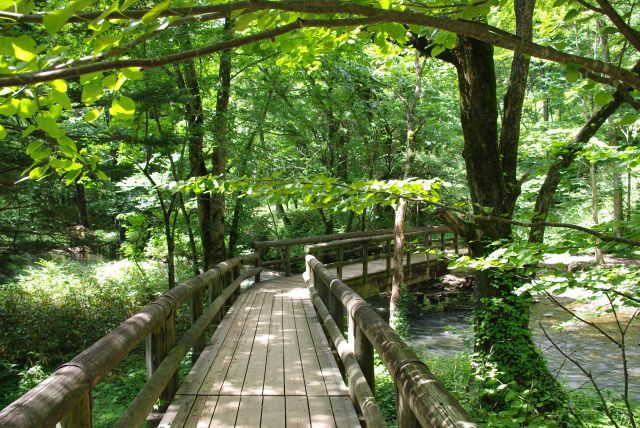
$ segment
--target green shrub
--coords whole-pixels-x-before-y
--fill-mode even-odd
[[[30,367],[38,364],[46,366],[59,364],[71,358],[114,328],[167,288],[163,265],[145,262],[141,264],[144,274],[131,261],[86,264],[60,259],[52,261],[41,261],[26,270],[13,282],[0,286],[0,361]]]

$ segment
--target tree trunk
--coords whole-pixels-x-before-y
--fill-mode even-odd
[[[182,64],[182,71],[176,66],[177,77],[179,85],[189,92],[190,98],[186,105],[185,117],[187,125],[190,171],[190,177],[200,177],[208,174],[204,157],[204,112],[202,102],[202,98],[194,63],[192,60]],[[205,271],[212,267],[212,247],[213,249],[211,230],[211,197],[209,193],[204,192],[197,195],[198,216],[203,254],[204,267]],[[185,43],[187,47],[191,45],[190,41],[187,36]]]
[[[276,206],[276,212],[277,210],[279,216],[283,222],[286,226],[291,226],[292,222],[288,216],[284,207],[281,203],[277,203]]]
[[[597,132],[605,121],[623,104],[624,100],[620,90],[614,94],[613,100],[591,116],[585,124],[575,136],[572,143],[564,150],[550,166],[544,181],[536,198],[534,213],[532,219],[533,223],[540,222],[545,222],[554,204],[554,197],[562,177],[562,172],[566,170],[572,163],[581,149]],[[529,242],[543,243],[545,230],[544,226],[537,226],[530,229]]]
[[[229,258],[233,258],[235,256],[238,239],[239,235],[239,231],[240,221],[243,209],[244,202],[243,199],[236,195],[234,199],[234,205],[231,223],[229,233],[228,256]]]
[[[401,299],[404,276],[403,258],[404,248],[404,229],[408,204],[405,198],[399,198],[394,217],[394,246],[393,267],[390,302],[390,324],[396,331],[401,324],[401,311],[405,308],[401,308]],[[415,79],[414,90],[411,99],[406,101],[406,122],[407,126],[406,141],[406,150],[403,175],[405,180],[409,177],[416,142],[415,117],[417,106],[422,94],[422,79],[423,65],[420,52],[416,49],[415,54]]]
[[[218,89],[213,128],[214,141],[216,145],[212,154],[212,171],[213,175],[224,177],[226,162],[226,149],[228,144],[229,108],[231,84],[232,51],[221,52],[218,79]],[[225,235],[224,230],[225,206],[225,199],[223,194],[219,193],[211,196],[211,225],[212,247],[209,257],[211,265],[223,261],[226,257]],[[231,17],[226,17],[224,23],[224,40],[232,39],[233,33]]]
[[[617,237],[622,237],[624,232],[622,224],[623,220],[623,193],[621,172],[619,166],[615,160],[613,160],[612,174],[613,194],[613,209],[615,225],[615,233]],[[606,28],[604,23],[600,20],[597,20],[597,26],[599,31],[602,48],[602,57],[605,62],[610,63],[611,61],[611,57],[609,47],[608,34],[603,30]],[[609,130],[610,136],[609,145],[616,147],[618,144],[615,124],[609,119]]]
[[[76,194],[76,204],[79,224],[83,226],[88,229],[90,228],[89,218],[88,217],[87,205],[85,193],[85,188],[82,183],[76,182],[75,186]]]
[[[401,320],[399,319],[402,308],[400,307],[401,301],[401,289],[404,278],[403,258],[404,238],[404,229],[407,206],[407,202],[404,198],[400,198],[395,214],[394,229],[394,245],[393,258],[392,285],[389,310],[390,314],[389,324],[397,331]]]
[[[591,198],[592,220],[596,227],[599,223],[599,212],[598,199],[597,182],[596,165],[594,160],[590,164],[589,174],[590,176]],[[596,239],[595,256],[595,260],[596,264],[604,264],[604,257],[602,251],[599,246],[600,241]]]

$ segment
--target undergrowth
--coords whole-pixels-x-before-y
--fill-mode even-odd
[[[454,396],[477,422],[482,426],[489,427],[555,427],[559,426],[572,427],[601,428],[610,427],[611,423],[603,412],[603,406],[593,390],[580,390],[567,393],[568,401],[565,411],[569,413],[575,413],[572,418],[568,419],[563,415],[548,414],[543,417],[529,416],[527,424],[519,421],[511,415],[502,415],[490,412],[484,407],[479,405],[479,397],[473,390],[468,388],[472,373],[471,359],[469,353],[458,353],[447,356],[438,356],[430,354],[423,355],[423,359],[434,375]],[[376,358],[376,399],[389,426],[396,427],[396,390],[390,375],[380,360]],[[625,413],[625,404],[622,399],[609,391],[606,396],[607,405],[613,410],[614,416],[621,427],[630,427],[629,421]],[[634,413],[640,417],[640,402],[633,401]],[[561,425],[557,422],[561,417],[566,425]]]

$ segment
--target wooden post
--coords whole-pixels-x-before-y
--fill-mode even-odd
[[[350,317],[349,330],[350,328],[350,337],[353,336],[353,349],[354,355],[358,363],[371,390],[375,393],[375,382],[374,359],[374,350],[373,346],[369,341],[363,331],[355,324],[354,320]]]
[[[440,234],[441,248],[444,253],[446,247],[445,246],[445,232],[443,232]]]
[[[62,428],[92,428],[92,395],[90,391],[80,399],[69,413],[60,421]]]
[[[397,424],[398,428],[419,428],[420,426],[418,421],[410,407],[407,399],[405,399],[401,392],[397,390],[397,401],[396,399],[397,407]]]
[[[458,235],[454,233],[453,240],[454,250],[455,254],[459,254],[459,246]]]
[[[257,257],[255,261],[255,267],[258,268],[260,267],[263,256],[263,251],[262,247],[259,247],[257,251],[258,256]],[[260,271],[258,271],[258,272],[255,276],[255,282],[257,283],[261,281]]]
[[[203,313],[203,293],[202,289],[194,292],[190,302],[190,315],[191,327],[195,324],[199,318]],[[192,350],[192,354],[191,359],[193,364],[195,363],[204,349],[206,345],[206,330],[198,339],[194,344]]]
[[[391,241],[385,241],[386,261],[386,274],[387,280],[390,278],[392,270],[391,265],[391,254],[392,256],[391,249]]]
[[[222,278],[218,275],[212,282],[212,293],[211,303],[222,293],[223,289]],[[214,323],[217,324],[221,321],[224,315],[223,311],[221,310],[218,315],[214,319]]]
[[[290,246],[288,245],[284,247],[284,264],[285,276],[291,276],[291,267],[290,250]]]
[[[408,278],[411,274],[412,252],[411,242],[407,242],[406,248],[407,246],[406,265],[406,274]]]
[[[341,332],[344,331],[344,309],[340,300],[332,293],[330,289],[328,290],[329,296],[329,309],[332,317]]]
[[[363,284],[366,284],[368,280],[368,259],[369,245],[368,241],[364,241],[362,247],[362,264],[363,262],[362,268]]]
[[[170,316],[166,318],[165,322],[146,338],[146,354],[147,378],[150,379],[154,372],[174,345],[176,341],[176,329],[175,308],[172,308]],[[166,409],[173,398],[179,386],[178,382],[177,371],[159,398],[161,399],[160,409],[162,412]]]
[[[239,263],[233,267],[230,273],[230,279],[228,285],[230,284],[236,279],[240,277],[240,265]],[[235,290],[234,294],[235,298],[240,295],[241,291],[241,287],[239,287]]]
[[[337,277],[342,280],[343,276],[343,270],[344,254],[344,250],[342,245],[339,245],[337,249],[337,266],[336,270],[337,274]]]

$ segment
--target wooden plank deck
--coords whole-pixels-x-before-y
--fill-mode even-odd
[[[159,427],[321,427],[350,428],[361,427],[358,419],[324,333],[315,312],[302,278],[298,276],[278,278],[256,284],[241,294],[222,321],[213,336],[211,345],[207,347],[186,378],[161,422]]]

